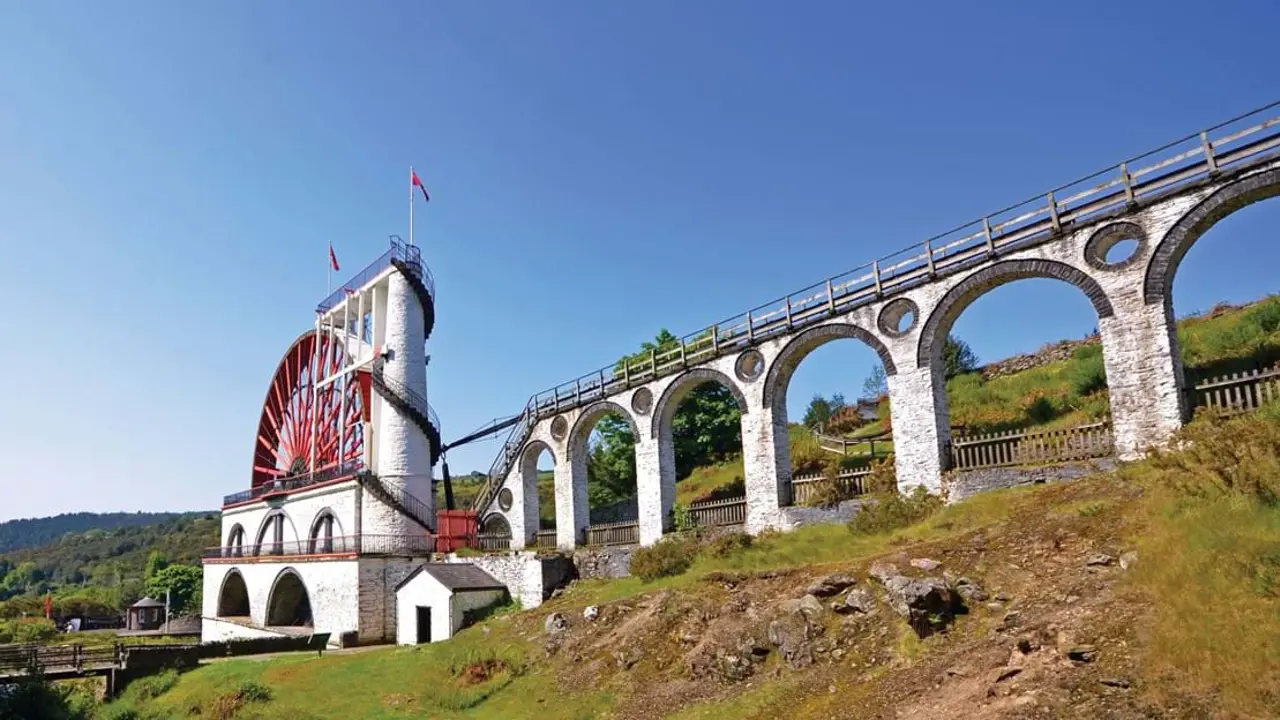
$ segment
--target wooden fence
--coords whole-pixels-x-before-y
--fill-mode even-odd
[[[818,474],[795,476],[792,480],[792,502],[796,505],[808,505],[820,491],[821,484],[831,482],[824,474]],[[843,470],[836,477],[836,482],[839,486],[840,497],[849,498],[867,493],[866,480],[872,472],[869,467]]]
[[[0,675],[20,674],[26,671],[29,667],[36,666],[46,670],[59,670],[70,669],[77,670],[121,666],[123,657],[121,644],[99,647],[87,647],[80,645],[8,645],[0,646]]]
[[[1235,373],[1200,381],[1191,388],[1191,402],[1194,407],[1208,407],[1224,413],[1235,413],[1255,410],[1265,403],[1280,400],[1280,365],[1269,369]]]
[[[893,444],[890,433],[859,439],[851,439],[814,433],[821,449],[846,456],[864,456],[874,458],[892,451]]]
[[[557,548],[557,532],[554,528],[548,530],[540,530],[536,532],[534,546],[536,548]]]
[[[966,437],[957,437],[952,440],[952,466],[957,469],[973,469],[1008,466],[1046,464],[1112,456],[1114,452],[1114,440],[1110,421],[1105,421],[1081,426],[1045,431],[1013,431]]]
[[[586,533],[586,545],[591,546],[634,545],[639,543],[639,523],[635,520],[626,522],[604,523],[588,526]]]
[[[512,537],[509,533],[480,533],[476,535],[476,549],[487,551],[503,551],[510,550]]]
[[[713,527],[743,525],[746,519],[746,496],[735,497],[691,503],[688,507],[689,518],[691,523],[701,527]]]

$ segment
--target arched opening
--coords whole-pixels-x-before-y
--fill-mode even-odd
[[[1280,217],[1280,202],[1259,202],[1280,195],[1280,169],[1234,182],[1215,192],[1181,218],[1158,244],[1146,276],[1145,299],[1148,304],[1163,303],[1171,329],[1170,338],[1175,367],[1190,410],[1207,403],[1257,401],[1251,381],[1220,387],[1216,395],[1207,386],[1230,383],[1235,375],[1252,376],[1277,368],[1280,361],[1280,304],[1274,270],[1261,250],[1273,242]]]
[[[575,524],[583,526],[600,523],[634,522],[638,520],[635,441],[637,430],[631,415],[620,405],[606,400],[587,407],[575,422],[568,437],[567,446],[572,472],[572,487]]]
[[[309,552],[316,554],[325,554],[335,552],[335,537],[342,536],[335,513],[327,508],[319,512],[312,524],[309,536]]]
[[[540,546],[554,546],[556,524],[555,473],[556,459],[548,444],[534,440],[527,445],[521,457],[520,470],[522,483],[523,511],[532,536],[525,538],[525,542],[534,543]],[[498,498],[500,508],[505,500],[501,493]]]
[[[246,618],[250,616],[249,597],[246,584],[240,572],[233,569],[224,577],[219,596],[217,611],[218,617]]]
[[[746,491],[742,433],[742,416],[747,410],[747,402],[738,384],[731,378],[717,371],[703,368],[686,372],[669,385],[655,404],[652,431],[658,442],[659,464],[664,500],[664,515],[669,514],[673,504],[687,505],[694,502],[744,496]],[[763,366],[749,351],[737,363],[739,375],[755,380]]]
[[[887,461],[893,450],[888,397],[888,377],[895,369],[887,349],[871,332],[850,323],[841,322],[810,329],[797,335],[783,348],[770,371],[765,388],[765,402],[772,410],[775,427],[787,427],[786,442],[775,441],[775,454],[779,468],[790,468],[791,486],[780,488],[781,504],[827,504],[853,496],[861,486],[840,480],[843,475],[868,469],[875,461]],[[885,334],[907,334],[918,322],[918,308],[908,301],[891,303],[880,318]]]
[[[481,534],[498,538],[507,538],[511,537],[511,528],[509,523],[505,517],[499,513],[493,513],[488,516],[480,523],[479,532]]]
[[[237,523],[232,528],[228,535],[225,546],[228,554],[233,557],[239,557],[243,555],[245,540],[245,533],[243,527]]]
[[[1083,271],[1061,263],[1041,260],[1008,260],[978,270],[951,289],[939,303],[920,332],[919,361],[931,369],[935,388],[945,386],[945,393],[934,392],[940,438],[952,441],[952,462],[960,467],[1014,463],[1027,448],[982,447],[983,458],[971,460],[958,451],[977,436],[1013,430],[1028,432],[1077,428],[1082,432],[1107,420],[1110,410],[1103,346],[1098,330],[1100,319],[1112,317],[1112,305],[1097,282]],[[1105,446],[1098,453],[1110,453]]]
[[[277,577],[270,592],[266,620],[267,626],[304,626],[309,627],[313,625],[312,611],[308,592],[299,574],[293,568],[286,568]]]
[[[285,547],[285,518],[283,512],[277,510],[265,517],[258,533],[254,549],[254,555],[279,555],[284,553]]]

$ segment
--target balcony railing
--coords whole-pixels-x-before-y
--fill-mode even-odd
[[[389,249],[382,255],[333,292],[316,307],[317,313],[324,313],[341,303],[348,294],[359,290],[392,265],[393,260],[402,262],[418,275],[430,293],[434,298],[434,283],[430,272],[422,262],[420,249],[416,246],[404,244],[397,236],[392,236]]]
[[[255,500],[268,495],[297,491],[310,486],[355,476],[363,470],[363,460],[355,460],[322,469],[317,472],[277,479],[271,482],[247,490],[224,496],[223,507]]]
[[[319,537],[308,540],[277,542],[265,542],[257,546],[230,546],[207,548],[201,555],[206,560],[256,559],[278,557],[295,557],[338,555],[385,556],[424,556],[436,552],[436,537],[431,535],[364,535],[351,536]]]

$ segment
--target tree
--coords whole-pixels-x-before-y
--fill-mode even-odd
[[[613,504],[635,495],[636,487],[635,439],[630,426],[624,418],[612,413],[602,418],[597,424],[593,433],[593,443],[588,456],[588,491],[589,505],[598,507]]]
[[[148,582],[159,572],[169,566],[170,562],[168,558],[164,553],[157,551],[152,551],[148,557],[145,567],[144,576]]]
[[[955,376],[975,370],[978,362],[977,355],[966,342],[957,338],[949,333],[944,343],[943,349],[944,377],[949,379]]]
[[[882,397],[888,393],[887,378],[886,372],[882,364],[875,364],[867,377],[864,381],[862,389],[862,398],[868,400],[876,400]]]
[[[175,615],[193,614],[200,612],[200,600],[202,585],[202,571],[200,567],[189,565],[168,565],[154,574],[148,581],[146,587],[148,595],[156,599],[163,599],[168,591],[171,613]]]
[[[808,405],[802,420],[802,424],[811,429],[817,431],[823,430],[831,418],[833,411],[830,402],[820,394],[815,394]]]

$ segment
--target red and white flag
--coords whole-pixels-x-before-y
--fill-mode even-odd
[[[333,271],[340,271],[339,263],[336,258],[336,255],[332,246],[332,242],[329,245],[329,257],[331,265]]]
[[[427,189],[415,171],[411,171],[411,179],[412,185],[421,189],[425,201],[429,201],[430,199]]]

